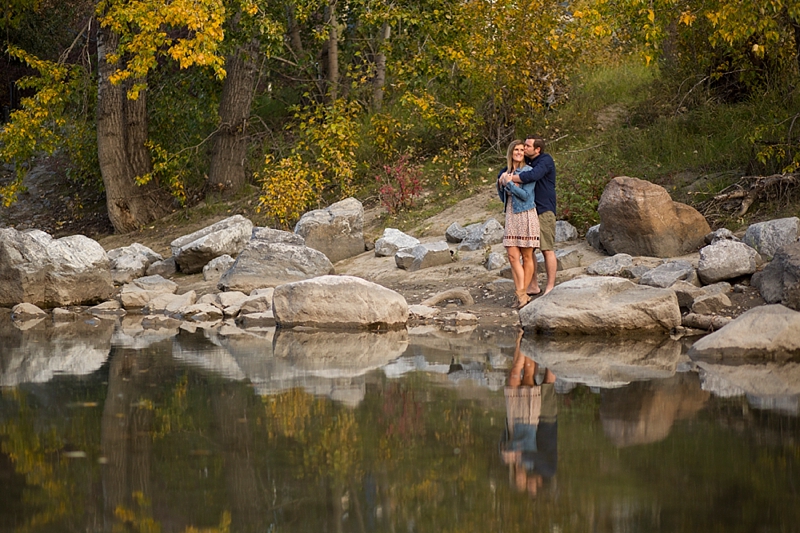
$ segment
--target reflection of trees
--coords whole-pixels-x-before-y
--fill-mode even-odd
[[[597,395],[580,386],[563,398],[559,416],[559,468],[554,488],[533,500],[512,490],[497,450],[504,419],[502,406],[464,398],[449,387],[436,387],[419,373],[391,381],[374,374],[365,377],[365,399],[353,408],[296,389],[261,398],[247,384],[227,381],[173,365],[160,345],[145,350],[115,349],[109,362],[107,392],[97,383],[80,393],[53,387],[52,405],[80,404],[80,408],[47,408],[40,395],[21,389],[5,393],[0,406],[0,441],[17,471],[26,477],[24,530],[143,530],[190,531],[194,528],[289,531],[532,531],[612,529],[649,530],[714,529],[721,508],[735,508],[734,517],[724,524],[734,530],[754,529],[759,516],[800,517],[800,511],[790,506],[797,496],[799,422],[787,429],[785,417],[771,415],[766,433],[754,424],[752,433],[739,428],[757,415],[742,416],[741,400],[716,411],[707,406],[689,421],[683,418],[706,401],[692,374],[634,388],[628,396],[621,390]],[[618,448],[604,434],[606,420],[648,422],[664,410],[668,413],[672,428],[660,441]],[[758,438],[783,435],[767,448]],[[66,457],[72,451],[85,451],[86,459]],[[730,439],[731,427],[748,438]]]

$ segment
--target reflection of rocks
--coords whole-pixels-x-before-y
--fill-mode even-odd
[[[234,328],[222,327],[212,331],[192,333],[183,332],[176,338],[173,350],[174,358],[190,366],[198,367],[227,379],[249,379],[258,394],[265,395],[275,394],[298,387],[313,395],[324,396],[354,407],[363,399],[366,389],[366,374],[399,357],[407,349],[408,337],[406,330],[382,332],[320,332],[285,330],[252,333]]]
[[[172,353],[174,359],[190,366],[197,367],[227,379],[239,381],[247,378],[228,349],[210,342],[201,332],[191,334],[182,332],[174,338]]]
[[[275,335],[274,348],[274,357],[290,361],[294,367],[307,374],[325,377],[333,377],[361,375],[373,369],[379,368],[403,354],[408,346],[408,335],[405,330],[391,331],[382,333],[372,332],[319,332],[278,330]]]
[[[111,341],[113,345],[122,348],[137,350],[142,350],[163,342],[172,342],[171,338],[179,332],[178,327],[162,328],[145,327],[145,320],[149,317],[133,316],[127,316],[122,318],[119,326],[114,332]]]
[[[36,327],[26,330],[22,330],[13,326],[5,315],[0,321],[0,345],[4,346],[0,354],[0,387],[9,386],[16,386],[22,383],[40,383],[48,381],[58,374],[85,375],[93,373],[103,365],[110,353],[113,322],[94,320],[63,323],[56,327],[52,326],[49,321],[39,322]]]
[[[633,381],[668,378],[674,375],[678,364],[682,359],[680,342],[659,336],[640,338],[602,337],[556,338],[551,339],[539,337],[529,338],[525,336],[522,341],[521,347],[522,353],[549,368],[562,381],[587,384],[585,385],[606,388],[623,386]]]
[[[745,395],[752,407],[788,412],[795,415],[800,414],[800,364],[794,362],[784,363],[771,362],[759,364],[731,365],[715,364],[708,362],[698,362],[697,365],[700,370],[700,377],[703,389],[721,397],[729,397]]]
[[[622,447],[657,442],[667,437],[675,421],[691,417],[703,407],[709,398],[709,393],[701,390],[697,385],[697,375],[685,373],[668,379],[634,383],[623,389],[610,389],[601,391],[600,417],[606,437],[617,447]]]

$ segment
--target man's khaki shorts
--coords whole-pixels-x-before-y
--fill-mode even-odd
[[[538,215],[540,227],[540,250],[545,251],[554,250],[556,220],[555,215],[551,210]]]

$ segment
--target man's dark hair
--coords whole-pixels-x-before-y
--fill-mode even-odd
[[[526,141],[530,139],[534,140],[534,148],[539,148],[540,150],[540,154],[546,153],[545,152],[545,140],[540,137],[534,135],[530,135],[525,138]]]

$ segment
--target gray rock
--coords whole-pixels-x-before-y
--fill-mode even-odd
[[[628,279],[635,280],[639,280],[652,268],[642,265],[636,265],[632,266],[623,267],[621,271],[619,272],[619,276]]]
[[[467,236],[467,230],[461,226],[457,223],[453,222],[447,229],[445,233],[445,237],[447,242],[456,244],[462,242]]]
[[[800,243],[793,243],[779,249],[770,263],[761,271],[753,275],[751,281],[752,285],[759,290],[760,294],[767,303],[780,303],[800,312]]]
[[[392,256],[398,251],[405,248],[412,248],[421,242],[417,239],[398,230],[393,228],[386,228],[382,236],[375,243],[374,252],[377,257],[385,257]]]
[[[11,318],[15,321],[23,321],[43,318],[47,316],[47,312],[46,312],[34,304],[24,302],[15,305],[12,307]]]
[[[267,311],[271,311],[274,289],[270,288],[268,292],[264,292],[250,295],[242,302],[239,315],[255,313],[262,313]]]
[[[180,271],[187,274],[200,272],[205,265],[214,258],[227,254],[236,257],[250,239],[253,226],[251,221],[240,215],[234,215],[188,235],[178,238],[171,242],[172,254]]]
[[[795,217],[791,217],[752,224],[747,229],[743,241],[748,245],[755,249],[760,255],[766,259],[771,259],[781,247],[797,242],[800,229],[800,218]]]
[[[235,262],[234,258],[227,254],[214,258],[202,268],[203,278],[206,281],[218,281],[221,277]]]
[[[729,230],[725,228],[721,228],[708,234],[704,238],[705,244],[711,244],[718,241],[728,240],[736,242],[741,242],[741,240],[737,237]]]
[[[82,235],[76,235],[55,239],[40,230],[22,232],[9,228],[2,228],[0,234],[0,307],[11,307],[18,303],[31,303],[40,307],[49,307],[95,303],[110,298],[114,291],[108,259],[105,250],[97,242]]]
[[[270,310],[265,310],[265,311],[241,314],[236,319],[236,324],[243,328],[267,328],[276,326],[276,320],[272,311]]]
[[[502,225],[498,221],[493,218],[489,218],[483,224],[472,224],[466,227],[467,236],[459,243],[457,250],[464,250],[473,251],[482,249],[495,244],[502,243],[504,230]]]
[[[180,311],[184,319],[196,322],[205,322],[217,320],[223,318],[223,312],[216,306],[209,304],[195,303],[184,308]]]
[[[681,325],[681,316],[675,291],[634,284],[628,280],[612,277],[586,277],[571,280],[556,286],[549,294],[536,299],[519,311],[520,321],[524,329],[539,333],[588,334],[611,334],[645,332],[666,334]]]
[[[583,260],[583,254],[578,248],[563,248],[555,251],[557,263],[557,271],[567,270],[569,269],[581,267]],[[539,252],[537,252],[537,268],[540,268],[539,272],[544,272],[544,256]]]
[[[672,200],[664,188],[647,181],[621,176],[611,180],[606,187],[598,205],[598,211],[601,221],[600,234],[602,246],[611,254],[626,253],[634,256],[671,257],[679,256],[694,251],[703,244],[705,235],[711,231],[706,219],[696,210],[689,206]]]
[[[601,253],[607,254],[607,252],[601,243],[600,232],[600,223],[589,228],[586,233],[585,237],[587,242],[592,248]]]
[[[247,293],[257,288],[272,287],[285,283],[311,278],[332,273],[334,268],[330,260],[321,252],[310,247],[281,243],[267,243],[259,241],[251,241],[241,253],[232,267],[219,279],[218,288],[223,291],[237,290]]]
[[[738,277],[755,272],[760,258],[755,250],[746,244],[729,240],[720,240],[701,248],[697,270],[700,280],[705,284],[709,284]]]
[[[497,270],[501,269],[508,264],[506,257],[502,254],[494,252],[487,255],[485,265],[486,269],[490,271]]]
[[[591,275],[604,276],[616,276],[620,274],[623,268],[629,267],[633,266],[633,258],[628,254],[621,253],[608,258],[603,259],[596,261],[588,266],[587,273]]]
[[[152,299],[162,294],[174,294],[177,290],[177,284],[158,275],[152,275],[139,278],[121,288],[119,295],[119,300],[124,308],[137,308],[144,307]]]
[[[443,241],[439,242],[420,244],[412,248],[398,251],[395,255],[395,260],[397,267],[411,272],[426,268],[448,264],[452,261],[452,255],[447,243]]]
[[[687,354],[694,360],[758,359],[763,360],[786,360],[800,356],[800,313],[778,304],[755,307],[747,311],[727,325],[695,342]]]
[[[650,270],[643,275],[639,282],[640,284],[663,288],[669,287],[677,281],[685,281],[694,284],[698,281],[696,271],[690,262],[682,260],[666,262]]]
[[[578,238],[578,232],[576,228],[567,221],[563,220],[556,221],[555,242],[565,242],[579,239]]]
[[[152,263],[163,260],[163,257],[149,248],[139,243],[134,243],[128,246],[109,250],[107,254],[110,261],[110,266],[112,277],[112,281],[116,284],[130,283],[133,279],[144,276],[148,268]]]
[[[699,287],[691,283],[684,281],[677,281],[669,287],[676,293],[680,307],[684,308],[691,309],[696,299],[718,293],[721,293],[726,295],[730,292],[731,288],[730,284],[726,282],[720,282],[703,287]]]
[[[142,309],[142,313],[148,315],[166,315],[175,318],[182,318],[184,309],[196,303],[197,297],[195,291],[189,291],[181,295],[173,294],[162,294],[157,296],[148,302]]]
[[[156,261],[149,265],[146,271],[146,275],[159,275],[163,277],[172,277],[177,271],[177,265],[173,256],[160,261]]]
[[[308,326],[322,328],[348,328],[401,327],[405,325],[408,319],[408,306],[404,298],[396,292],[371,282],[352,276],[323,276],[312,279],[281,285],[275,288],[273,299],[273,311],[280,327]]]
[[[730,307],[732,303],[727,295],[721,292],[716,292],[718,293],[706,294],[694,299],[691,309],[693,313],[704,315],[714,315],[718,314],[724,309]]]
[[[91,315],[99,318],[114,319],[120,317],[125,316],[126,312],[122,307],[119,301],[115,300],[110,300],[91,307],[86,310],[87,313]]]
[[[306,246],[319,251],[326,255],[332,263],[363,253],[365,249],[363,230],[363,205],[354,198],[348,198],[331,205],[327,208],[310,211],[304,214],[294,227],[294,232],[304,238]]]
[[[272,243],[278,243],[293,244],[302,246],[305,245],[305,240],[301,235],[286,231],[265,227],[254,227],[251,236],[251,240],[257,240]]]

